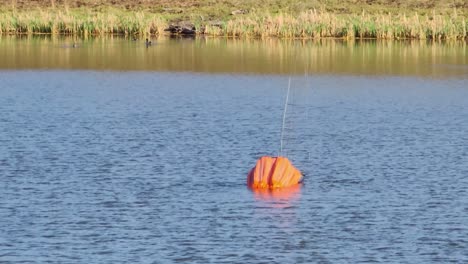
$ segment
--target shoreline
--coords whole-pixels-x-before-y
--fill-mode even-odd
[[[362,37],[364,38],[356,37],[351,38],[341,37],[289,37],[267,36],[262,37],[248,36],[230,36],[220,35],[198,34],[189,35],[165,33],[160,35],[158,34],[145,35],[141,36],[138,35],[134,36],[129,34],[119,33],[88,34],[87,36],[70,33],[58,33],[36,32],[32,33],[22,32],[7,33],[3,32],[0,34],[0,38],[3,36],[9,36],[28,37],[33,36],[40,37],[38,36],[57,37],[68,37],[82,39],[94,38],[111,37],[126,38],[131,39],[134,41],[144,41],[146,37],[150,39],[167,38],[184,38],[188,39],[203,38],[223,39],[234,40],[256,40],[260,41],[265,40],[300,41],[319,41],[323,40],[338,41],[348,41],[352,42],[357,41],[404,41],[411,41],[435,43],[448,42],[446,43],[455,42],[464,42],[468,43],[468,35],[464,38],[443,38],[439,39],[425,38],[420,39],[418,38],[392,38]]]
[[[454,9],[452,15],[446,14],[433,10],[431,14],[422,15],[415,13],[408,15],[404,13],[399,14],[369,13],[363,11],[359,14],[338,14],[316,9],[302,11],[296,14],[290,13],[265,13],[251,12],[224,17],[207,19],[202,16],[182,17],[167,17],[162,14],[145,11],[130,11],[115,9],[96,11],[89,9],[64,9],[13,10],[0,11],[0,34],[51,34],[70,35],[87,37],[109,34],[117,34],[142,38],[160,35],[198,35],[222,37],[254,38],[309,39],[329,38],[342,39],[389,39],[398,40],[402,39],[415,40],[468,40],[468,19],[461,10]]]
[[[181,39],[204,40],[221,40],[244,41],[257,41],[261,42],[268,41],[297,42],[324,42],[328,41],[348,43],[357,43],[374,42],[378,43],[391,42],[425,43],[430,44],[440,44],[445,43],[449,44],[453,43],[455,44],[459,43],[468,44],[468,37],[465,39],[426,39],[404,38],[393,39],[375,38],[349,38],[331,37],[309,38],[283,38],[275,36],[261,37],[222,36],[202,34],[185,35],[177,34],[171,34],[167,33],[159,35],[135,36],[118,33],[90,34],[86,36],[68,33],[61,34],[43,33],[0,33],[0,40],[5,37],[14,38],[38,38],[83,40],[85,41],[91,39],[124,39],[130,41],[144,41],[146,37],[150,40],[169,39]]]

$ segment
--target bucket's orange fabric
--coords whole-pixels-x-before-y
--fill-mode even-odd
[[[288,159],[284,157],[271,157],[265,156],[260,158],[257,162],[256,166],[252,169],[248,175],[247,179],[247,183],[249,187],[256,189],[280,188],[293,186],[299,184],[302,178],[302,175],[300,171],[294,167]]]

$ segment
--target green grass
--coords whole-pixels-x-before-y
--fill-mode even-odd
[[[27,5],[17,6],[14,0],[10,0],[12,4],[0,6],[0,33],[36,33],[90,35],[113,34],[121,34],[146,36],[164,34],[164,30],[170,23],[180,21],[190,21],[196,25],[198,34],[218,36],[257,38],[273,37],[290,38],[343,38],[348,39],[359,38],[396,39],[467,39],[468,20],[467,16],[468,2],[455,0],[450,2],[427,0],[404,1],[400,0],[376,0],[372,1],[358,0],[313,0],[309,1],[289,0],[263,0],[261,7],[255,0],[236,0],[232,1],[198,0],[173,2],[168,0],[138,5],[133,1],[120,0],[112,8],[108,0],[83,0],[87,7],[78,7],[76,2],[69,0],[66,5],[58,5],[60,1],[40,0]],[[245,10],[247,14],[231,15],[233,10]]]
[[[106,34],[140,34],[144,35],[157,34],[161,34],[164,29],[167,25],[167,21],[160,16],[146,12],[123,12],[119,10],[115,10],[108,12],[98,12],[87,10],[72,10],[74,11],[65,10],[47,11],[36,10],[32,11],[20,11],[2,12],[0,15],[0,33],[40,33],[63,34],[93,35]]]

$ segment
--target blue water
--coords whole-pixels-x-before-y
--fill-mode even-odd
[[[259,157],[278,154],[282,111],[288,79],[281,76],[166,73],[55,71],[0,71],[0,263],[364,263],[467,263],[468,256],[468,79],[450,79],[444,80],[389,77],[314,76],[293,78],[285,132],[285,153],[306,176],[301,189],[286,193],[254,193],[245,186],[247,173]]]

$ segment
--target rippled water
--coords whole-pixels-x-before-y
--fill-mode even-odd
[[[8,71],[0,74],[0,262],[113,263],[352,263],[365,262],[388,263],[427,263],[468,262],[468,92],[466,79],[443,80],[388,77],[383,78],[322,76],[294,77],[286,133],[286,152],[297,167],[306,173],[305,183],[299,189],[269,193],[254,193],[245,187],[246,174],[260,155],[277,155],[283,103],[288,80],[281,76],[210,75],[186,73],[91,72],[75,71]]]

